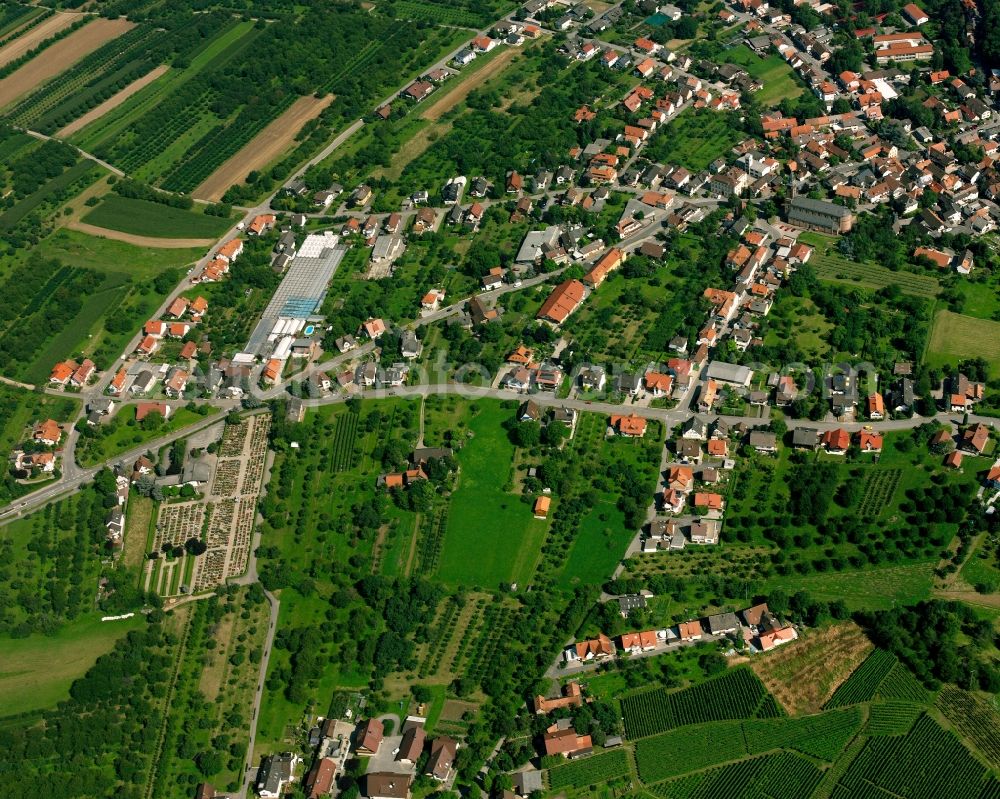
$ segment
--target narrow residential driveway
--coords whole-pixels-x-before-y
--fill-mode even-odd
[[[254,751],[256,734],[259,718],[259,714],[270,655],[272,650],[278,622],[280,604],[278,599],[270,592],[265,589],[264,594],[269,604],[270,609],[268,630],[265,641],[254,699],[248,739],[246,768],[243,789],[240,795],[248,798],[251,794],[251,785],[256,772],[256,759]],[[256,569],[254,564],[254,574],[253,581],[256,581]],[[255,563],[255,556],[251,554],[251,561]]]

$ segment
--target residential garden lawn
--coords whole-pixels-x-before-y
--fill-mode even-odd
[[[458,487],[452,496],[437,576],[445,584],[479,586],[492,590],[503,582],[518,582],[523,584],[530,579],[539,556],[548,521],[534,519],[531,506],[508,491],[515,448],[501,425],[510,418],[512,410],[495,401],[481,400],[475,403],[476,410],[469,408],[468,428],[472,435],[456,454],[461,468]]]
[[[168,419],[157,427],[151,429],[134,422],[135,411],[134,406],[123,408],[108,421],[98,427],[98,437],[93,438],[81,437],[77,445],[77,459],[81,466],[90,466],[110,460],[124,452],[139,447],[143,444],[202,421],[218,409],[208,406],[206,413],[200,413],[184,407],[176,408]],[[126,416],[127,421],[122,421],[121,414]],[[201,410],[207,406],[198,406]]]
[[[795,79],[792,69],[779,55],[773,53],[762,59],[744,44],[735,48],[724,51],[723,61],[743,66],[751,76],[762,83],[763,87],[756,95],[757,100],[766,105],[776,105],[786,98],[792,99],[802,94],[805,88]]]
[[[687,109],[665,125],[660,127],[646,148],[644,155],[655,161],[683,166],[694,171],[704,170],[715,160],[724,156],[732,147],[746,138],[746,134],[730,121],[736,122],[736,118],[729,116],[728,112],[695,111]]]
[[[613,497],[606,497],[591,509],[578,528],[560,582],[563,587],[572,588],[578,585],[598,584],[607,579],[623,556],[635,533],[626,527],[624,514],[615,506]]]
[[[228,218],[207,215],[199,211],[185,210],[150,201],[125,197],[115,194],[108,194],[83,219],[84,223],[137,235],[167,238],[218,238],[231,226]],[[198,210],[203,206],[195,206]]]
[[[940,283],[932,274],[921,274],[905,271],[894,271],[875,263],[858,263],[848,259],[836,250],[836,237],[806,231],[799,236],[799,241],[814,246],[816,250],[809,262],[820,279],[828,282],[843,284],[859,288],[878,289],[895,284],[905,293],[928,298],[934,298],[940,291]]]
[[[946,364],[956,364],[959,360],[976,357],[982,357],[990,364],[992,377],[1000,377],[1000,322],[958,314],[945,310],[937,312],[932,329],[925,359],[930,366],[942,366]]]
[[[1000,274],[990,273],[985,279],[971,280],[960,277],[955,285],[961,293],[963,298],[961,312],[966,315],[989,320],[1000,321]]]
[[[129,619],[111,622],[101,622],[98,615],[82,617],[66,624],[55,634],[50,636],[37,634],[24,638],[0,638],[0,713],[5,716],[53,707],[69,696],[69,689],[73,681],[84,674],[100,656],[110,651],[118,640],[131,630],[145,625],[145,619],[141,614]]]
[[[764,339],[767,346],[778,345],[790,335],[806,357],[807,362],[814,363],[820,362],[830,354],[830,347],[826,340],[833,326],[819,310],[811,299],[804,297],[795,297],[789,292],[780,292],[769,316],[770,321]]]
[[[15,445],[24,439],[31,424],[50,418],[62,423],[71,421],[79,411],[80,402],[71,396],[60,397],[33,392],[0,383],[0,453],[9,453]]]
[[[153,277],[166,269],[191,265],[205,255],[204,247],[159,249],[143,247],[66,229],[60,229],[37,244],[37,252],[47,258],[55,258],[69,265],[105,271],[121,272],[137,278]]]

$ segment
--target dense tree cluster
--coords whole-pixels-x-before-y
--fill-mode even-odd
[[[936,600],[921,601],[915,605],[860,615],[859,619],[876,645],[894,652],[922,680],[934,689],[944,682],[955,683],[964,688],[985,690],[994,693],[1000,691],[1000,670],[989,654],[996,644],[992,623],[966,604]]]

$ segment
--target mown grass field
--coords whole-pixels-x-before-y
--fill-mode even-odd
[[[1000,322],[958,314],[945,310],[940,310],[935,317],[926,354],[926,360],[930,365],[939,366],[950,363],[956,363],[963,358],[982,357],[989,363],[994,377],[1000,376]]]
[[[124,417],[113,416],[112,420],[99,428],[104,433],[101,437],[92,439],[82,438],[77,447],[77,459],[82,466],[94,465],[111,459],[122,453],[175,431],[194,424],[204,419],[202,415],[186,408],[175,409],[168,419],[155,429],[150,429],[134,422],[135,406],[125,408],[120,412]],[[210,408],[209,413],[214,412],[215,408]]]
[[[459,485],[452,497],[437,577],[446,584],[476,585],[493,590],[502,582],[523,582],[530,579],[537,561],[548,521],[534,519],[531,506],[506,490],[515,449],[501,425],[512,413],[497,402],[484,400],[477,403],[480,412],[469,420],[468,426],[472,436],[457,455],[461,468]]]
[[[929,298],[936,297],[940,290],[940,285],[937,279],[931,276],[902,271],[894,271],[875,263],[857,263],[846,258],[836,250],[836,238],[816,233],[808,232],[801,235],[798,239],[817,248],[809,263],[815,270],[819,278],[825,281],[853,286],[859,288],[876,290],[895,284],[906,294]]]
[[[909,604],[929,597],[933,586],[933,572],[937,562],[928,561],[906,565],[803,576],[792,576],[777,578],[767,588],[781,587],[790,591],[804,590],[817,600],[828,601],[843,599],[849,608],[889,609],[898,604]]]
[[[44,257],[57,259],[69,265],[105,271],[123,272],[134,278],[150,278],[169,268],[186,266],[194,263],[206,253],[203,248],[176,248],[163,249],[140,247],[130,244],[66,229],[60,229],[37,245],[37,252]]]
[[[763,83],[763,88],[756,94],[756,98],[765,105],[776,105],[786,98],[792,99],[802,94],[804,90],[802,85],[795,80],[793,71],[778,54],[772,54],[763,59],[744,44],[725,52],[724,61],[744,67],[751,76]]]
[[[28,424],[47,418],[52,418],[59,422],[69,421],[79,410],[79,402],[73,397],[55,397],[43,394],[38,394],[22,389],[0,384],[0,452],[6,454],[20,441]]]
[[[706,111],[699,113],[687,109],[658,130],[646,150],[646,155],[654,160],[682,166],[695,171],[705,170],[713,161],[723,156],[736,144],[747,136],[736,127],[729,125],[729,114]]]
[[[83,217],[83,222],[100,227],[136,235],[167,238],[214,238],[222,235],[229,227],[230,219],[207,215],[198,211],[185,210],[150,201],[124,197],[114,194],[109,194],[103,198],[99,204]]]
[[[624,554],[635,532],[626,527],[624,514],[612,502],[605,499],[594,506],[584,518],[579,527],[562,576],[561,585],[570,589],[578,585],[596,584],[606,580]]]
[[[67,697],[71,683],[86,672],[100,656],[110,651],[118,640],[131,630],[146,624],[143,615],[116,622],[101,622],[97,615],[86,618],[81,618],[67,624],[54,636],[35,635],[18,639],[0,638],[0,715],[13,715],[52,707]]]

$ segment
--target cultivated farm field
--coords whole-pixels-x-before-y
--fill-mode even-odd
[[[289,108],[269,124],[238,152],[220,165],[203,183],[193,190],[192,194],[199,198],[214,201],[220,200],[230,186],[243,180],[249,172],[263,169],[276,160],[291,146],[302,127],[311,120],[316,118],[335,99],[330,95],[320,98],[311,95],[298,98]]]
[[[132,28],[133,24],[125,20],[115,20],[95,19],[45,50],[39,57],[32,59],[19,69],[0,81],[0,107],[5,106],[50,78],[60,74],[77,61],[110,40],[122,35]]]
[[[83,217],[83,222],[94,226],[142,236],[169,238],[195,238],[216,239],[228,229],[231,223],[227,218],[207,215],[196,210],[185,210],[146,200],[123,197],[115,194],[107,194],[97,206]]]
[[[81,19],[83,15],[73,12],[57,12],[12,38],[7,44],[0,49],[0,67],[5,65],[23,56],[47,39]]]
[[[1000,375],[1000,322],[957,314],[947,310],[940,310],[935,317],[928,346],[926,359],[929,364],[939,366],[948,363],[956,363],[963,358],[982,357],[989,363],[994,376]]]

